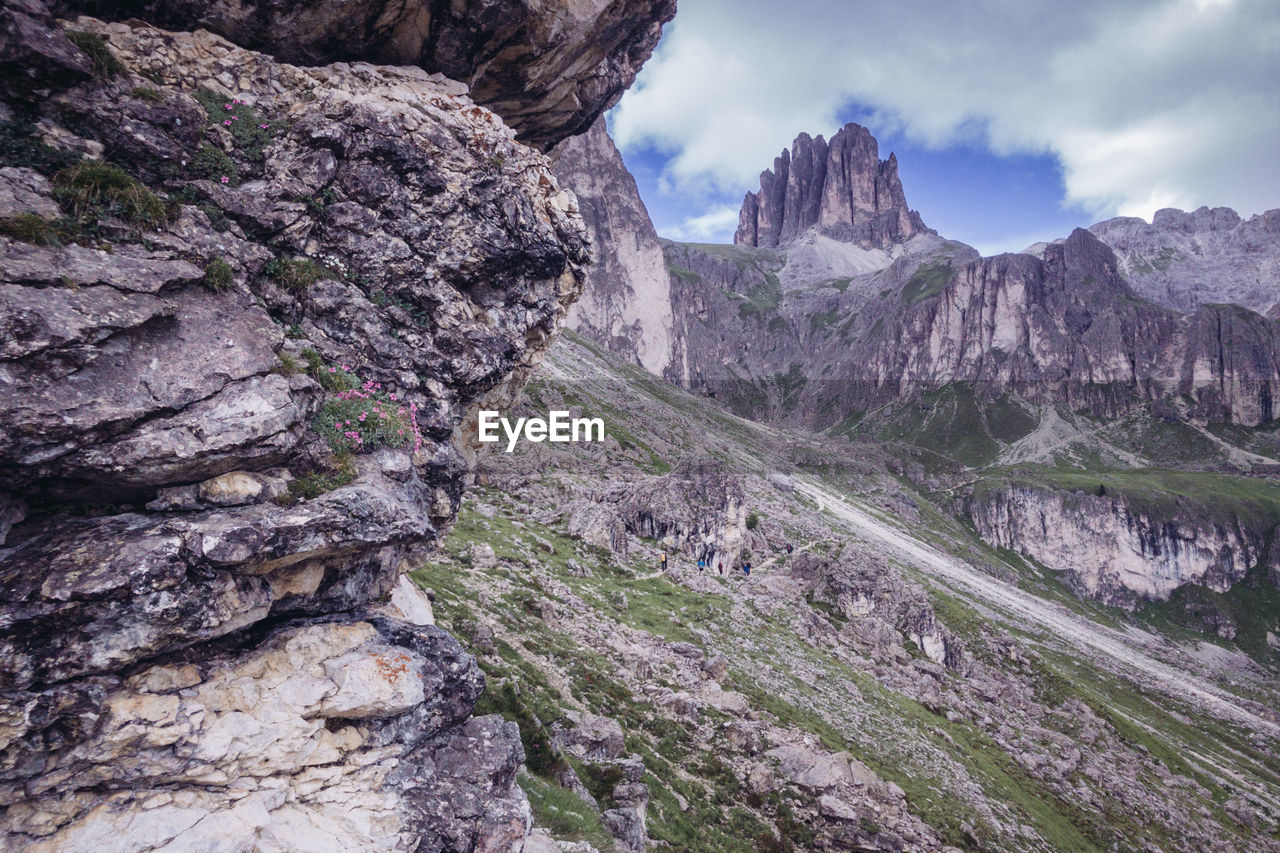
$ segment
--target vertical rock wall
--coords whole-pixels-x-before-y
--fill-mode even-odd
[[[301,68],[241,48],[209,32],[181,33],[85,18],[59,24],[37,0],[7,0],[0,9],[0,59],[6,71],[0,118],[0,594],[0,846],[6,849],[469,850],[518,849],[528,826],[528,807],[514,779],[523,755],[516,728],[496,717],[471,718],[484,677],[455,641],[431,625],[430,604],[404,575],[453,521],[465,476],[456,430],[482,399],[520,386],[580,291],[589,243],[576,203],[537,153],[455,81],[420,70],[355,63]],[[619,62],[648,48],[622,44]]]

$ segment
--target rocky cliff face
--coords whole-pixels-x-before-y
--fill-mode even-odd
[[[788,274],[790,250],[771,254],[744,247],[716,254],[693,247],[669,245],[676,316],[688,318],[678,332],[686,354],[688,384],[762,417],[782,417],[826,428],[847,415],[961,382],[986,395],[1016,393],[1030,400],[1060,402],[1110,417],[1166,397],[1186,416],[1255,426],[1275,419],[1280,365],[1272,322],[1239,306],[1205,305],[1188,315],[1142,299],[1129,287],[1111,250],[1088,232],[1079,229],[1066,241],[1046,247],[1043,259],[1014,253],[984,259],[959,244],[921,243],[880,270],[798,287]]]
[[[878,144],[866,128],[849,123],[827,142],[821,135],[814,139],[805,133],[797,137],[790,151],[784,150],[771,169],[761,173],[760,191],[745,196],[734,241],[738,245],[772,247],[787,244],[813,227],[825,235],[866,248],[884,248],[905,243],[914,235],[927,231],[918,214],[907,207],[894,154],[884,161],[878,159]]]
[[[1256,425],[1273,420],[1280,369],[1272,323],[1245,308],[1205,305],[1190,317],[1137,298],[1120,275],[1114,253],[1089,233],[1078,228],[1064,243],[1047,247],[1043,260],[1026,255],[1005,255],[973,261],[955,269],[940,262],[914,270],[895,300],[880,305],[862,343],[854,345],[845,370],[855,389],[882,386],[907,394],[960,381],[996,393],[1012,390],[1040,400],[1059,398],[1111,416],[1126,409],[1128,399],[1142,401],[1183,394],[1203,419]]]
[[[620,98],[658,42],[663,24],[675,16],[676,0],[590,0],[574,3],[489,0],[464,4],[429,1],[351,0],[341,3],[193,0],[179,4],[149,1],[60,0],[60,11],[81,11],[118,21],[136,17],[172,29],[208,29],[244,46],[270,54],[286,62],[309,65],[340,61],[368,60],[395,65],[416,65],[469,85],[473,99],[497,112],[525,143],[545,150],[564,137],[586,131],[600,114]]]
[[[10,849],[279,849],[498,850],[519,846],[527,829],[528,807],[513,778],[523,756],[514,725],[470,714],[484,681],[471,657],[431,624],[431,604],[402,576],[454,520],[465,473],[458,425],[479,405],[517,390],[578,294],[588,253],[585,225],[545,161],[455,81],[417,69],[338,64],[303,69],[203,33],[188,34],[85,18],[58,24],[36,0],[9,0],[0,11],[0,57],[7,71],[0,115],[0,492],[0,673],[0,846]]]
[[[1177,587],[1192,583],[1223,593],[1244,578],[1264,553],[1270,531],[1237,519],[1216,521],[1201,512],[1188,511],[1184,514],[1136,506],[1123,497],[1013,486],[981,494],[968,502],[967,513],[981,536],[992,544],[1021,553],[1064,575],[1068,583],[1080,594],[1109,604],[1131,607],[1140,600],[1166,600]]]
[[[1266,315],[1276,306],[1278,296],[1274,282],[1280,277],[1280,210],[1274,210],[1243,220],[1229,208],[1202,208],[1190,213],[1172,209],[1157,210],[1150,224],[1140,218],[1122,217],[1095,224],[1088,229],[1115,251],[1121,270],[1137,294],[1188,313],[1207,303],[1234,303]]]
[[[581,299],[572,307],[567,325],[660,376],[679,360],[674,340],[670,281],[662,247],[634,182],[601,119],[586,133],[563,141],[551,153],[556,178],[575,193],[592,241],[592,263]]]

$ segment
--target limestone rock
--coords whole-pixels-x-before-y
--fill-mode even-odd
[[[866,128],[849,123],[827,142],[821,135],[814,139],[803,133],[775,160],[773,169],[762,172],[759,192],[747,194],[741,210],[735,244],[757,247],[777,247],[791,242],[811,228],[843,242],[855,243],[865,248],[885,248],[902,243],[927,230],[917,212],[908,209],[893,154],[885,161],[879,160],[877,143]]]
[[[1244,519],[1218,520],[1203,515],[1193,507],[1171,507],[1165,512],[1133,506],[1122,496],[1058,492],[1040,488],[1011,486],[998,492],[979,495],[966,502],[968,514],[982,537],[995,545],[1016,550],[1063,574],[1069,585],[1084,596],[1115,605],[1131,607],[1141,600],[1166,600],[1180,585],[1195,584],[1222,593],[1241,580],[1263,555],[1270,530]],[[1214,625],[1212,630],[1234,632],[1234,626]]]
[[[622,729],[618,722],[610,718],[583,712],[570,711],[565,714],[563,719],[552,725],[552,743],[556,748],[586,760],[595,762],[615,759],[622,755],[624,748],[624,737]]]
[[[180,849],[517,849],[528,829],[528,806],[514,779],[523,754],[515,727],[497,718],[470,717],[484,680],[471,657],[434,626],[429,604],[404,576],[454,518],[466,472],[455,431],[481,399],[516,393],[577,295],[587,254],[586,228],[544,159],[455,82],[415,69],[345,63],[301,69],[236,46],[209,32],[173,33],[139,23],[55,22],[38,0],[5,0],[0,10],[0,62],[6,69],[0,121],[71,152],[103,152],[165,213],[144,225],[101,211],[92,234],[49,246],[0,237],[0,584],[6,603],[0,626],[0,848],[151,850],[160,839]],[[407,419],[397,446],[340,458],[319,430],[318,413],[337,400],[337,371]],[[5,163],[0,179],[3,215],[64,216],[51,166]],[[99,34],[123,71],[95,77],[63,29]],[[252,146],[220,116],[252,110],[264,132]]]
[[[609,135],[602,118],[584,134],[564,140],[552,150],[553,169],[560,181],[574,192],[592,240],[592,266],[588,271],[582,297],[571,310],[566,325],[659,376],[667,372],[678,359],[671,312],[670,280],[663,249],[634,181]]]
[[[485,0],[460,5],[420,1],[354,0],[340,4],[225,0],[199,0],[178,4],[150,0],[122,5],[101,0],[60,0],[59,7],[117,19],[138,17],[171,29],[209,29],[242,46],[272,54],[282,61],[300,64],[358,61],[417,66],[468,85],[473,98],[501,115],[526,144],[546,149],[564,137],[584,131],[627,90],[658,42],[663,24],[675,16],[676,0],[597,0],[574,4]]]

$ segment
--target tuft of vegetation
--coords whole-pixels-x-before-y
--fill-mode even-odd
[[[77,163],[58,172],[54,177],[54,196],[69,216],[82,223],[95,222],[104,215],[114,216],[132,224],[145,227],[156,227],[168,220],[171,212],[168,204],[135,178],[113,164],[102,161],[92,160]]]
[[[215,291],[223,291],[231,289],[234,285],[235,281],[234,271],[228,262],[220,258],[212,261],[205,267],[204,274],[200,281],[205,287]]]
[[[66,36],[91,59],[94,76],[106,78],[117,76],[125,71],[124,67],[112,52],[106,40],[100,35],[84,31],[69,31]]]
[[[758,512],[753,511],[748,514],[746,521],[746,529],[753,532],[759,526],[760,518]]]
[[[949,261],[936,261],[921,266],[913,274],[903,288],[902,293],[904,301],[908,304],[915,304],[925,299],[936,295],[942,291],[951,280],[953,276],[953,270]]]
[[[136,87],[132,92],[133,97],[152,103],[160,103],[163,99],[163,95],[154,87]]]
[[[265,160],[266,148],[286,125],[282,122],[265,120],[254,108],[236,98],[225,96],[203,87],[194,94],[196,98],[204,108],[212,125],[221,127],[229,133],[237,152],[251,162],[260,163]]]
[[[301,374],[304,370],[299,362],[288,352],[282,351],[276,354],[281,364],[273,372],[277,373],[284,376],[289,376]]]
[[[68,241],[68,231],[62,223],[45,219],[35,214],[28,213],[10,217],[0,218],[0,234],[21,242],[44,246],[58,246]]]
[[[419,446],[421,440],[414,415],[415,407],[399,402],[396,394],[384,391],[381,384],[370,380],[361,383],[348,366],[325,366],[313,350],[304,350],[303,355],[308,361],[308,369],[326,389],[332,392],[313,423],[314,430],[327,441],[334,453],[361,453],[389,447]]]
[[[195,178],[219,181],[225,177],[228,183],[234,184],[239,182],[239,168],[231,157],[217,147],[206,143],[202,145],[188,163],[187,170],[188,175]]]
[[[276,499],[276,503],[286,506],[292,505],[300,500],[309,500],[353,482],[357,474],[350,453],[336,453],[317,470],[292,480],[289,484],[287,494]]]
[[[264,276],[296,294],[301,294],[318,281],[325,278],[339,278],[340,274],[315,259],[302,257],[287,258],[277,257],[266,265],[263,271]]]

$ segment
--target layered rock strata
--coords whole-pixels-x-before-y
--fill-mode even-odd
[[[403,575],[454,520],[465,474],[458,424],[483,401],[514,392],[537,361],[580,289],[588,242],[573,196],[561,189],[547,162],[455,82],[419,69],[340,64],[302,69],[238,47],[209,32],[181,33],[85,18],[58,24],[36,0],[6,2],[0,57],[22,69],[24,86],[4,89],[0,181],[0,569],[0,847],[14,850],[292,849],[495,850],[520,846],[530,818],[514,775],[523,755],[514,724],[470,715],[484,681],[473,660],[431,623],[430,603]]]
[[[1123,497],[1012,486],[971,498],[966,510],[978,533],[993,545],[1019,552],[1060,573],[1079,594],[1114,605],[1131,607],[1143,600],[1166,600],[1180,586],[1193,583],[1223,593],[1240,581],[1265,553],[1270,530],[1257,528],[1237,518],[1221,519],[1194,509],[1184,514],[1136,506]]]
[[[464,4],[429,1],[349,0],[343,3],[257,0],[192,0],[178,4],[148,0],[60,0],[59,9],[82,11],[118,21],[136,17],[172,29],[208,29],[239,44],[299,65],[361,60],[397,65],[415,65],[469,85],[473,99],[497,112],[525,143],[545,150],[564,137],[586,131],[628,88],[658,42],[663,24],[675,16],[676,0],[592,0],[576,3],[487,0]]]

